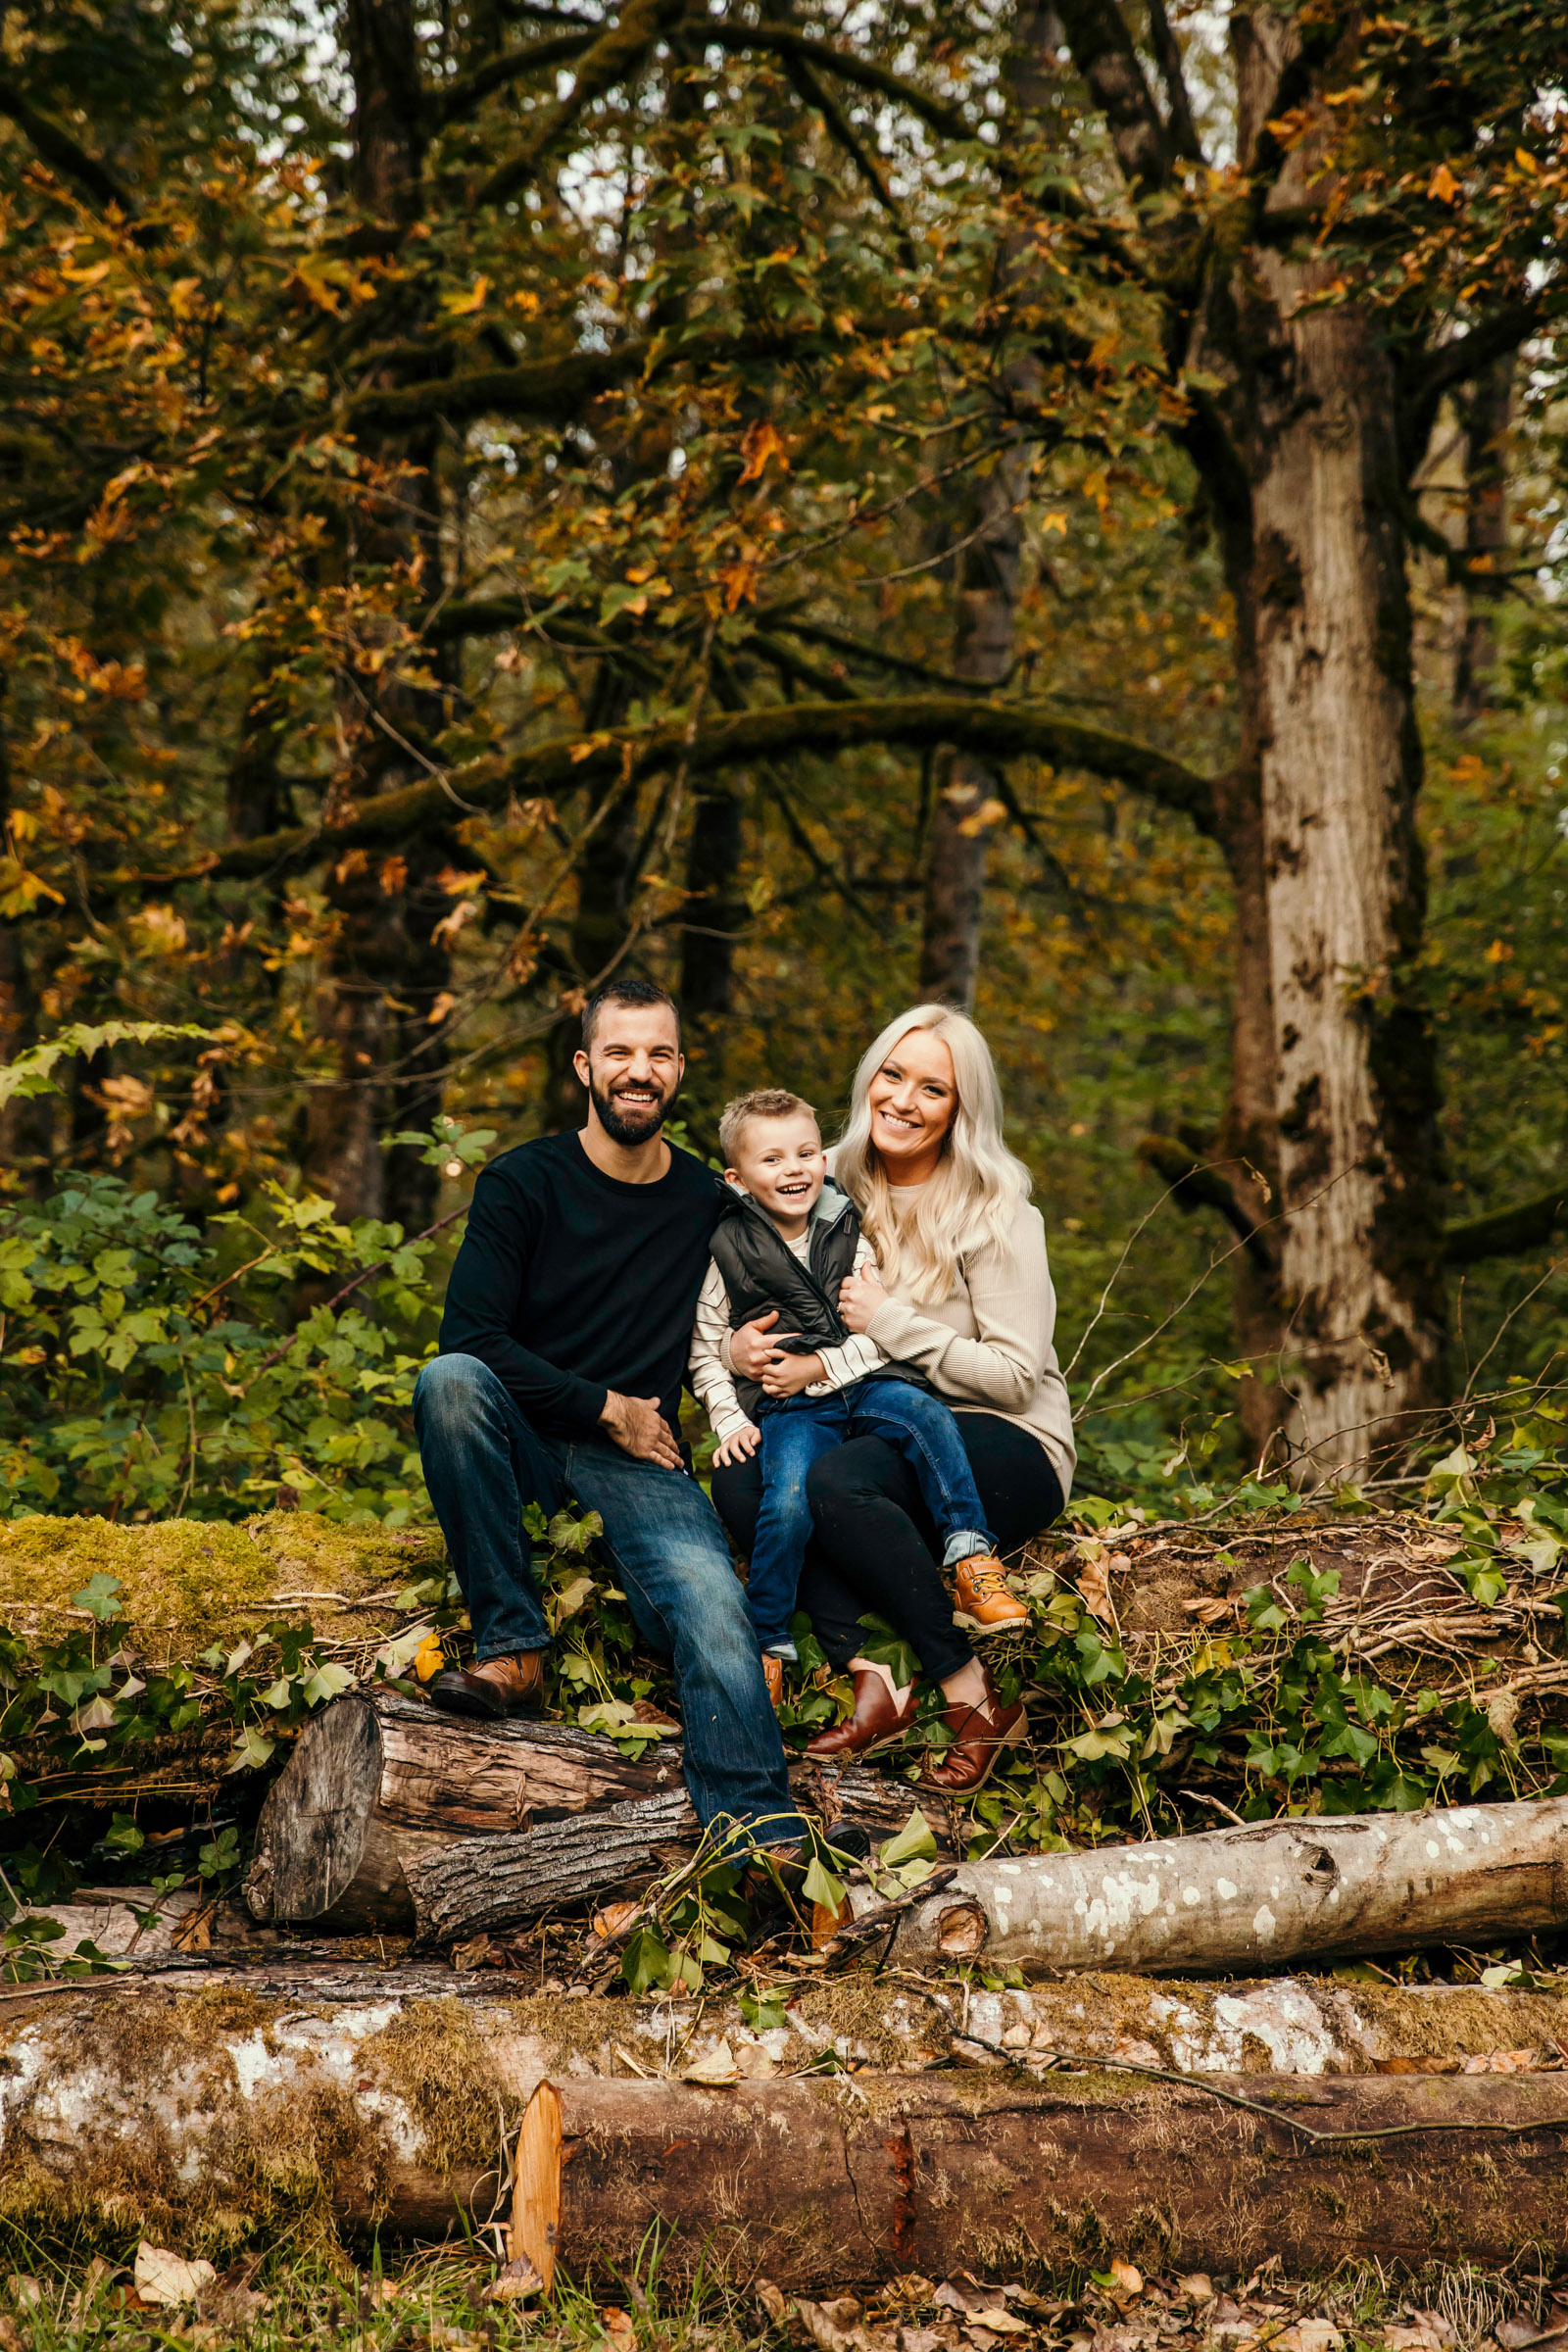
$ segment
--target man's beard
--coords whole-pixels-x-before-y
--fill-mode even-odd
[[[653,1104],[638,1103],[621,1108],[615,1097],[590,1085],[590,1097],[601,1125],[612,1141],[625,1148],[634,1148],[656,1137],[663,1125],[670,1098],[662,1097]]]

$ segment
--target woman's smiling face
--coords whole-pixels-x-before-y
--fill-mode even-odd
[[[953,1058],[947,1044],[927,1030],[913,1029],[899,1039],[870,1081],[867,1097],[871,1119],[870,1140],[892,1184],[906,1186],[921,1183],[934,1173],[957,1108],[957,1095]]]

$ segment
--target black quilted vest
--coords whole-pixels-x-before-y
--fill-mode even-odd
[[[805,1265],[792,1253],[765,1211],[748,1196],[731,1186],[710,1248],[728,1295],[730,1328],[735,1329],[773,1308],[779,1313],[771,1334],[785,1352],[809,1354],[824,1347],[841,1345],[850,1336],[837,1311],[838,1287],[853,1269],[860,1236],[859,1218],[852,1202],[829,1182],[825,1186],[808,1230],[808,1260]],[[760,1385],[736,1372],[732,1375],[740,1403],[754,1421],[764,1396]],[[877,1375],[928,1385],[913,1367],[888,1364]]]

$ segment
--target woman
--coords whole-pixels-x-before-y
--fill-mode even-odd
[[[990,1526],[1004,1551],[1012,1551],[1060,1514],[1075,1462],[1069,1404],[1053,1347],[1054,1306],[1041,1215],[1029,1202],[1030,1176],[1003,1144],[1001,1092],[985,1039],[963,1013],[926,1004],[889,1023],[857,1069],[848,1125],[834,1156],[834,1177],[856,1203],[880,1268],[844,1281],[838,1310],[850,1331],[868,1333],[890,1358],[916,1367],[955,1410]],[[842,1758],[893,1742],[913,1723],[919,1684],[898,1690],[888,1670],[858,1655],[863,1616],[874,1613],[896,1627],[942,1689],[953,1742],[926,1769],[928,1784],[956,1794],[977,1788],[1024,1728],[1022,1705],[1005,1709],[967,1637],[1020,1634],[1028,1614],[996,1572],[960,1581],[957,1612],[945,1585],[911,1473],[884,1440],[864,1437],[837,1448],[814,1465],[808,1483],[816,1533],[799,1596],[831,1662],[854,1675],[856,1701],[851,1720],[809,1742],[808,1755]],[[756,1459],[714,1471],[712,1498],[741,1548],[747,1549],[760,1497]],[[769,1315],[730,1335],[734,1367],[758,1379],[773,1353]]]

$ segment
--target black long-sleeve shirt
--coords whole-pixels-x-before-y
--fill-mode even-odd
[[[723,1199],[718,1179],[692,1155],[673,1148],[665,1176],[647,1184],[625,1184],[598,1170],[574,1131],[531,1141],[502,1155],[480,1174],[448,1289],[440,1334],[440,1352],[470,1354],[491,1367],[534,1424],[559,1433],[585,1433],[598,1423],[609,1391],[639,1397],[657,1396],[671,1431],[678,1431],[680,1399],[695,1310]]]

